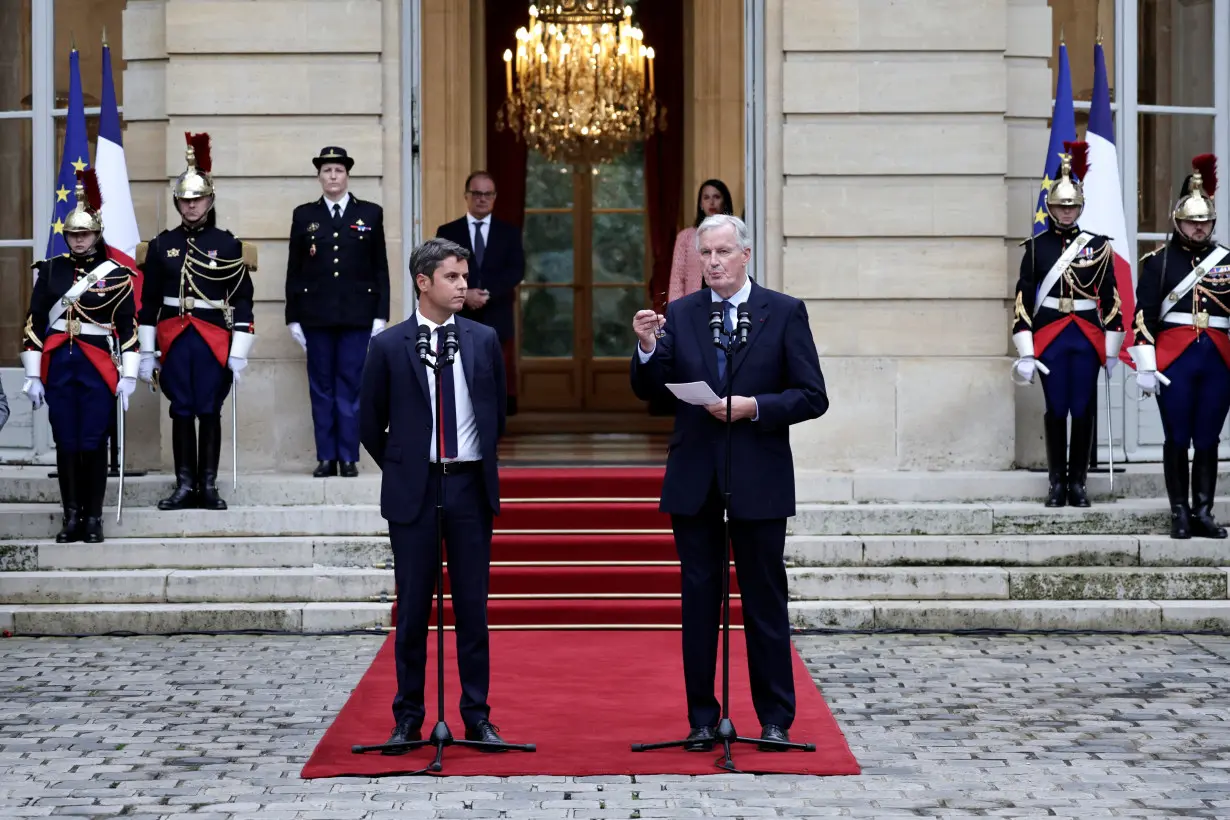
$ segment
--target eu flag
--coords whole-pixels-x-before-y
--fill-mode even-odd
[[[1059,68],[1049,143],[1044,168],[1044,175],[1034,214],[1033,225],[1033,236],[1045,231],[1050,227],[1045,204],[1045,196],[1058,175],[1060,166],[1060,156],[1064,151],[1064,143],[1077,141],[1070,70],[1066,45],[1061,42],[1059,49]]]
[[[68,213],[76,207],[75,191],[77,171],[86,169],[89,165],[88,138],[79,65],[79,54],[74,48],[70,54],[70,83],[66,130],[62,157],[57,178],[52,220],[46,254],[47,258],[67,253],[68,248],[62,234],[64,220]]]

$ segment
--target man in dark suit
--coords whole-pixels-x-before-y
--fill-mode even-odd
[[[313,160],[324,195],[316,201],[296,207],[292,217],[286,283],[286,321],[289,331],[306,353],[317,461],[314,477],[338,476],[339,469],[343,477],[356,477],[359,453],[358,412],[360,376],[370,338],[384,330],[389,317],[389,279],[382,207],[359,199],[348,192],[349,173],[355,162],[342,147],[328,146]]]
[[[398,599],[395,649],[398,691],[392,705],[396,725],[389,744],[420,739],[424,712],[424,685],[427,631],[437,570],[436,503],[441,472],[446,494],[443,529],[448,551],[448,567],[461,685],[460,709],[468,740],[501,742],[488,717],[489,666],[487,604],[493,518],[499,511],[497,445],[505,426],[505,373],[498,339],[493,329],[454,315],[463,307],[467,290],[468,251],[456,244],[437,237],[415,248],[410,263],[420,301],[415,315],[372,340],[362,377],[360,437],[363,445],[383,471],[380,511],[388,523],[394,557]],[[453,365],[442,370],[439,401],[435,373],[427,368],[416,349],[417,335],[425,329],[431,349],[440,354],[442,340],[455,327],[460,347]]]
[[[436,235],[464,247],[471,253],[470,286],[461,316],[492,327],[500,340],[508,375],[509,413],[516,413],[516,362],[517,358],[515,330],[516,288],[524,278],[525,264],[520,228],[492,217],[497,194],[495,183],[489,173],[480,170],[472,172],[466,180],[465,191],[467,214],[461,218],[438,227]]]
[[[752,252],[746,226],[738,217],[715,214],[698,227],[697,240],[708,287],[669,304],[665,318],[650,310],[638,311],[633,324],[640,344],[631,364],[632,388],[645,401],[662,394],[667,383],[707,382],[718,396],[726,396],[725,353],[715,347],[709,321],[715,309],[723,316],[725,332],[732,335],[740,305],[747,304],[751,323],[747,344],[734,355],[731,408],[733,463],[730,491],[730,532],[742,602],[752,694],[764,740],[787,741],[795,707],[784,551],[786,519],[795,514],[794,466],[789,441],[789,425],[822,416],[829,404],[804,302],[753,283],[745,271]],[[726,398],[705,407],[678,402],[659,509],[671,514],[682,579],[682,637],[689,724],[688,751],[708,751],[713,745],[721,710],[714,689],[721,602],[721,573],[728,571],[723,519],[726,445]]]

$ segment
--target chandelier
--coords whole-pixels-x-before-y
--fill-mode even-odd
[[[620,7],[619,0],[561,0],[553,5],[529,8],[529,25],[516,31],[517,49],[504,51],[507,99],[497,114],[497,131],[506,127],[549,160],[581,164],[605,162],[626,152],[630,146],[665,128],[665,111],[657,106],[654,90],[654,49],[645,46],[641,30],[633,26],[631,6]]]

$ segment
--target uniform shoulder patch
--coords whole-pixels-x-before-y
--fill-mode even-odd
[[[258,250],[256,245],[245,241],[241,243],[242,247],[242,256],[244,264],[250,271],[254,271],[258,269]]]
[[[1139,261],[1142,263],[1150,259],[1155,256],[1163,250],[1164,250],[1165,246],[1164,245],[1148,253],[1141,257]]]
[[[142,266],[145,262],[148,254],[149,246],[149,242],[139,242],[136,248],[134,259],[137,266]]]

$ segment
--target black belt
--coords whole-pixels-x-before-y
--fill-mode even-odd
[[[429,462],[429,473],[449,475],[478,472],[482,470],[482,461],[454,461],[452,462]]]

